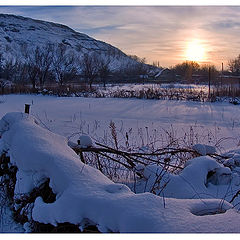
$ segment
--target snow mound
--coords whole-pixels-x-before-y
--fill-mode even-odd
[[[30,192],[34,186],[38,186],[43,180],[50,179],[49,185],[56,196],[56,200],[52,203],[45,203],[43,199],[39,197],[35,200],[32,212],[32,218],[36,221],[43,223],[55,225],[66,222],[77,224],[81,229],[88,221],[95,224],[101,232],[223,232],[240,232],[239,224],[240,220],[240,215],[233,209],[231,204],[226,203],[224,200],[214,199],[207,200],[197,199],[179,199],[163,198],[150,193],[134,194],[127,186],[120,184],[115,184],[99,171],[81,162],[77,154],[69,147],[65,138],[48,131],[39,126],[32,116],[20,113],[9,113],[4,116],[0,122],[0,127],[2,150],[7,151],[10,157],[10,161],[18,167],[17,180],[15,187],[15,194]],[[202,157],[191,161],[182,174],[186,179],[190,174],[191,169],[195,180],[197,169],[202,180],[208,170],[219,168],[218,164],[208,158]],[[210,216],[206,215],[202,217],[197,216],[196,212],[201,211],[208,212],[209,207],[215,209],[214,216]],[[169,182],[176,182],[181,178],[171,176],[172,180]],[[178,189],[175,185],[175,191],[187,191],[187,188]],[[223,214],[218,214],[218,209],[222,209]],[[198,168],[203,167],[203,170]],[[194,167],[195,162],[197,166]]]
[[[225,201],[221,201],[217,202],[216,200],[208,200],[207,204],[205,201],[204,203],[204,201],[193,204],[191,208],[191,213],[192,213],[197,216],[202,216],[209,215],[220,214],[224,213],[228,210],[232,208],[232,205],[228,203]]]
[[[239,180],[239,175],[235,174],[227,167],[217,162],[212,158],[208,156],[203,156],[194,158],[186,162],[184,169],[177,175],[167,172],[160,166],[155,164],[146,166],[140,165],[136,167],[137,171],[141,173],[144,177],[137,182],[137,192],[148,191],[154,192],[158,195],[167,197],[183,199],[202,198],[222,198],[230,201],[238,189],[240,178]]]
[[[208,154],[212,154],[216,153],[216,148],[213,146],[211,146],[203,144],[196,144],[191,148],[196,151],[201,155],[204,156]]]
[[[225,160],[224,165],[228,166],[232,168],[240,167],[240,150],[238,149],[234,150],[232,150],[225,153],[224,156],[228,158],[228,159]]]
[[[93,143],[91,138],[87,135],[81,135],[79,138],[79,143],[80,147],[86,148],[94,146],[93,145]]]

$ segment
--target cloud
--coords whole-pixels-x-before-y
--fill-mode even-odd
[[[139,6],[132,7],[126,6],[60,6],[38,7],[22,6],[20,7],[0,7],[0,12],[17,14],[38,19],[56,22],[67,25],[77,31],[83,32],[93,37],[107,42],[119,48],[129,54],[135,54],[141,57],[146,57],[148,62],[159,61],[162,65],[167,66],[172,65],[184,60],[184,53],[187,42],[198,38],[207,50],[208,58],[211,62],[218,64],[231,58],[238,54],[240,31],[240,7],[214,6]]]

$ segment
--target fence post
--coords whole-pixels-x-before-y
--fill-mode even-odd
[[[30,110],[30,104],[25,104],[25,113],[29,114]]]

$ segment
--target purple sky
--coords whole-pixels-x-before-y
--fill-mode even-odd
[[[193,6],[189,7],[185,6],[124,6],[65,6],[49,6],[45,7],[41,6],[0,6],[0,12],[3,13],[15,14],[33,18],[65,24],[77,31],[85,33],[95,38],[109,43],[119,48],[128,54],[135,54],[141,57],[146,57],[148,63],[155,61],[159,61],[160,65],[166,67],[173,65],[186,60],[186,52],[188,44],[194,41],[201,45],[204,50],[204,57],[203,62],[208,62],[216,65],[219,69],[222,61],[226,67],[229,59],[236,57],[240,52],[240,6]],[[194,49],[190,49],[194,53]]]

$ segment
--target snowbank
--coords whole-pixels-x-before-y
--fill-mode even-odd
[[[236,174],[222,164],[219,163],[210,157],[206,156],[201,156],[187,161],[185,167],[178,175],[169,173],[159,166],[154,164],[145,167],[141,166],[138,166],[139,171],[145,178],[140,179],[137,185],[137,192],[142,192],[144,188],[148,191],[154,190],[157,195],[173,198],[184,199],[191,199],[208,198],[217,199],[215,198],[223,199],[230,201],[238,190],[239,190],[240,178],[239,174]],[[240,199],[236,198],[234,203],[238,203]]]
[[[80,228],[85,226],[86,221],[95,223],[101,232],[240,232],[239,224],[240,220],[240,215],[233,209],[231,204],[219,199],[187,199],[179,199],[163,198],[149,193],[135,194],[126,186],[122,184],[115,184],[99,171],[82,163],[79,158],[72,149],[68,146],[65,138],[41,128],[33,117],[20,113],[9,113],[4,116],[0,122],[1,150],[8,151],[11,162],[18,167],[17,180],[15,187],[15,194],[23,193],[27,193],[47,179],[51,179],[49,184],[56,196],[56,201],[52,203],[45,203],[40,196],[35,201],[32,213],[32,218],[36,221],[56,225],[60,223],[68,222],[79,225]],[[191,169],[191,163],[186,169]]]

